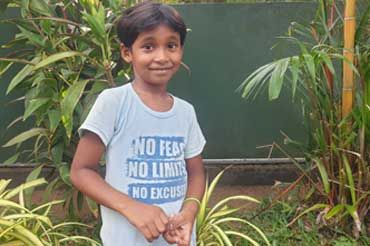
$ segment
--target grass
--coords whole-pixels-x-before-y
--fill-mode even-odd
[[[244,213],[241,217],[247,219],[263,230],[270,241],[272,245],[296,246],[329,245],[337,246],[370,245],[370,237],[361,236],[357,241],[344,232],[332,226],[324,226],[318,227],[316,224],[316,214],[310,213],[300,219],[290,227],[285,226],[298,214],[301,209],[298,201],[293,201],[288,198],[288,201],[279,201],[272,207],[263,211],[264,209],[269,207],[271,203],[271,199],[267,199],[263,200],[260,208],[255,211]],[[246,228],[242,228],[243,233],[253,236],[254,232]],[[248,245],[247,242],[239,241],[234,245]],[[259,243],[263,246],[263,241]]]

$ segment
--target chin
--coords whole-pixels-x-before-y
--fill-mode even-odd
[[[171,78],[160,78],[162,79],[156,78],[150,78],[146,81],[148,81],[147,83],[154,86],[163,86],[168,84]]]

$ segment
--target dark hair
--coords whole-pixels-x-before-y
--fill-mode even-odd
[[[185,40],[186,34],[186,26],[182,18],[178,12],[172,7],[164,4],[158,3],[154,3],[150,1],[145,1],[123,11],[123,15],[120,19],[117,25],[117,30],[118,36],[120,40],[126,47],[130,48],[137,38],[139,34],[145,31],[151,30],[162,24],[166,25],[172,29],[180,35],[180,42],[182,46]]]

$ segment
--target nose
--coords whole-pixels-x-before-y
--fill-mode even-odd
[[[155,60],[157,62],[162,63],[167,62],[169,58],[168,59],[168,55],[165,49],[161,48],[159,49],[158,49],[156,53],[154,61]]]

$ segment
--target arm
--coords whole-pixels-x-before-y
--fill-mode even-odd
[[[168,221],[164,212],[158,207],[145,204],[137,201],[122,193],[111,186],[100,176],[97,170],[101,157],[105,150],[105,146],[97,135],[91,132],[87,132],[81,139],[78,145],[72,164],[70,177],[73,184],[82,192],[97,202],[118,212],[128,219],[145,237],[148,241],[152,241],[165,231],[166,225]]]
[[[169,227],[169,231],[165,235],[168,241],[174,242],[175,239],[179,246],[188,246],[190,243],[193,226],[194,222],[195,222],[197,213],[199,209],[199,206],[197,202],[190,200],[186,202],[185,201],[179,214],[170,219]],[[201,201],[204,193],[205,187],[205,173],[202,159],[201,155],[197,156],[186,160],[186,164],[188,175],[188,185],[187,190],[186,197],[190,197],[195,198]]]
[[[187,190],[186,197],[192,197],[197,199],[201,201],[204,193],[205,187],[205,174],[203,162],[201,155],[197,156],[186,160],[186,164],[188,175],[188,185]],[[195,220],[199,207],[197,203],[193,201],[188,201],[183,204],[181,211],[185,211],[190,214],[193,218]]]

